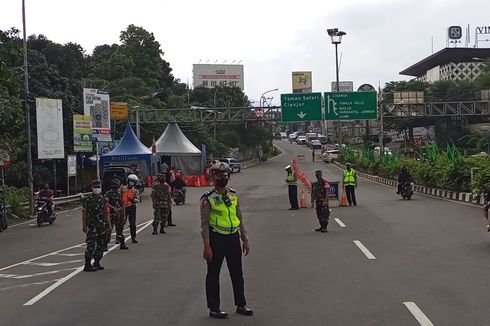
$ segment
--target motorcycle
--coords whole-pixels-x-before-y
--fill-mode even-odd
[[[43,198],[38,198],[36,201],[37,223],[37,227],[41,227],[43,223],[46,223],[53,224],[56,218],[56,214],[54,211],[55,207],[53,202],[52,209],[52,213],[53,214],[49,215],[48,208],[48,200],[47,200]]]
[[[185,196],[182,190],[180,189],[175,188],[173,191],[173,195],[172,196],[174,201],[176,205],[180,205],[185,203]]]
[[[401,190],[400,194],[403,199],[406,199],[411,200],[411,198],[413,195],[413,183],[411,182],[404,182],[401,187]]]

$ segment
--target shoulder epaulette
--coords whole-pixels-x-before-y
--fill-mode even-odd
[[[212,195],[215,191],[215,189],[211,189],[213,190],[206,191],[202,196],[203,197],[208,197]]]
[[[229,192],[236,194],[236,190],[232,188],[227,189],[229,190]]]

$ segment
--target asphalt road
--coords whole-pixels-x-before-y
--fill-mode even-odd
[[[318,225],[312,208],[288,211],[287,189],[283,167],[299,154],[306,154],[306,161],[298,164],[312,178],[315,169],[322,169],[328,180],[340,180],[341,170],[321,162],[312,163],[307,147],[278,141],[285,152],[282,156],[233,175],[230,184],[238,192],[250,238],[251,252],[244,260],[245,285],[248,303],[256,312],[254,317],[245,317],[234,314],[231,286],[225,264],[222,271],[222,309],[231,313],[228,321],[211,320],[207,315],[204,291],[206,265],[202,259],[198,202],[204,189],[189,188],[186,205],[173,208],[176,227],[167,229],[167,235],[152,236],[149,224],[152,214],[148,199],[138,207],[139,244],[130,244],[130,251],[111,249],[102,262],[106,270],[94,273],[81,273],[84,239],[81,230],[80,209],[60,214],[54,225],[38,228],[30,223],[11,228],[0,235],[0,325],[7,325],[180,325],[297,325],[490,325],[490,316],[486,313],[490,280],[486,273],[490,268],[490,235],[486,231],[481,209],[453,202],[417,195],[410,201],[402,201],[392,188],[361,180],[357,190],[358,207],[333,208],[328,234],[313,232]]]

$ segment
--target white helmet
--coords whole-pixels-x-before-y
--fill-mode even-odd
[[[130,174],[127,179],[129,180],[127,181],[132,181],[136,183],[137,181],[138,183],[139,179],[135,174]]]

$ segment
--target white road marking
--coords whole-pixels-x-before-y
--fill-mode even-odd
[[[0,291],[4,291],[13,289],[18,288],[23,288],[36,285],[42,285],[55,282],[59,279],[52,279],[54,280],[49,280],[37,282],[28,283],[20,284],[3,288],[0,288]]]
[[[356,245],[365,255],[368,259],[372,260],[376,259],[376,257],[358,240],[355,240],[353,241]]]
[[[338,223],[340,227],[344,228],[347,226],[338,218],[334,218],[334,220]]]
[[[57,266],[57,265],[66,264],[77,263],[82,261],[84,260],[71,260],[73,261],[68,261],[53,263],[45,263],[39,262],[41,263],[33,262],[27,262],[23,264],[27,265],[30,265],[46,267]]]
[[[420,309],[414,302],[403,302],[403,303],[412,314],[419,323],[422,326],[434,326],[434,325],[429,319]]]
[[[70,279],[78,274],[83,270],[84,266],[81,266],[73,271],[73,272],[62,278],[50,286],[40,293],[24,304],[24,306],[29,306],[34,304],[40,300],[51,292],[58,287]],[[142,227],[136,231],[137,234],[153,223],[151,219],[150,221],[144,223]],[[108,252],[104,252],[104,256],[119,247],[119,245],[115,245],[108,249]],[[126,237],[126,241],[129,241],[130,237]]]
[[[72,257],[77,256],[84,255],[83,251],[82,253],[59,253],[56,255],[61,256]]]
[[[68,268],[70,269],[66,269],[51,271],[43,272],[27,275],[6,274],[0,274],[0,278],[4,278],[21,279],[30,278],[38,276],[54,274],[64,271],[71,270],[74,268]]]

